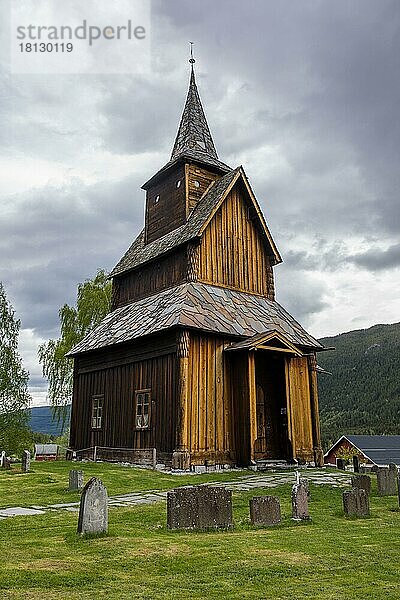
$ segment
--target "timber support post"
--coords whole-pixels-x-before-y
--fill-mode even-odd
[[[249,399],[250,441],[250,460],[251,464],[255,464],[255,444],[257,437],[257,415],[256,394],[255,361],[255,354],[253,350],[248,353],[248,375],[249,395]]]
[[[323,453],[321,445],[319,412],[318,401],[317,371],[316,367],[317,367],[315,354],[313,354],[308,356],[310,390],[310,402],[312,425],[313,448],[315,465],[321,467],[324,463]]]
[[[178,375],[177,400],[176,446],[172,458],[172,465],[174,469],[181,470],[190,470],[190,456],[188,436],[189,431],[188,428],[189,410],[188,403],[188,373],[189,359],[190,337],[189,331],[183,330],[178,332],[177,341],[177,367]]]

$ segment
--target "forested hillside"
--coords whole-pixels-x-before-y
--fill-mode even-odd
[[[400,323],[389,325],[376,325],[368,329],[351,331],[337,336],[323,338],[319,340],[326,346],[333,346],[337,350],[318,353],[318,364],[332,375],[319,374],[320,412],[323,443],[325,449],[344,433],[353,434],[400,434]]]
[[[68,404],[67,409],[67,417],[63,427],[63,422],[53,418],[52,410],[50,406],[34,407],[29,410],[29,417],[30,415],[29,425],[32,431],[35,432],[58,436],[62,434],[65,429],[69,427],[70,411],[70,407]]]

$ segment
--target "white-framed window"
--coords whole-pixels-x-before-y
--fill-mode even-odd
[[[143,390],[135,390],[135,429],[147,429],[150,427],[151,409],[151,389],[147,389]]]
[[[91,418],[92,429],[101,429],[102,427],[103,409],[104,395],[93,395],[92,398],[92,420]]]

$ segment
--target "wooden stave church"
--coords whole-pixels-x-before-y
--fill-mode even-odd
[[[77,452],[97,448],[107,449],[110,459],[133,452],[155,450],[156,461],[182,470],[200,465],[250,466],[260,461],[278,461],[323,464],[319,422],[316,353],[324,347],[303,329],[275,300],[273,267],[282,261],[242,166],[232,169],[219,160],[199,97],[192,64],[188,94],[170,161],[142,186],[146,193],[145,227],[111,273],[113,289],[111,313],[69,353],[74,359],[74,379],[71,418],[70,448]]]

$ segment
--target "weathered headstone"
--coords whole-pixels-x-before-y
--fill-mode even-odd
[[[206,485],[204,486],[188,486],[175,489],[167,493],[167,526],[171,529],[196,529],[201,530],[219,528],[230,528],[233,526],[232,513],[232,492],[226,488]]]
[[[24,450],[22,456],[22,471],[23,473],[27,473],[30,471],[31,455],[29,451],[28,450]]]
[[[281,521],[281,511],[279,498],[272,496],[263,496],[259,497],[253,497],[250,501],[250,515],[251,523],[256,526],[271,526],[279,524]]]
[[[107,491],[100,479],[92,477],[84,487],[81,498],[77,533],[82,534],[99,534],[106,533],[108,529],[108,498]]]
[[[367,495],[370,495],[371,491],[371,478],[367,475],[356,475],[351,478],[351,482],[352,488],[357,489],[362,489],[366,491]]]
[[[82,490],[83,486],[83,471],[79,470],[70,470],[69,475],[69,491],[71,491]]]
[[[364,489],[358,488],[353,488],[352,490],[344,491],[343,494],[343,505],[345,516],[369,516],[369,498],[367,493]]]
[[[394,465],[395,468],[380,467],[376,472],[377,478],[377,486],[379,495],[384,496],[397,495],[397,467]]]
[[[353,468],[355,473],[359,473],[360,471],[360,465],[359,456],[357,455],[353,455],[352,459],[353,461]]]
[[[400,475],[398,475],[397,482],[398,491],[399,507],[400,505]]]
[[[5,456],[3,462],[3,469],[7,469],[7,470],[11,469],[11,461],[9,457]]]
[[[295,520],[306,520],[310,519],[308,508],[308,486],[305,481],[300,479],[299,474],[297,474],[297,482],[293,485],[292,490],[292,518]]]
[[[341,458],[337,458],[336,461],[336,465],[337,469],[341,470],[345,470],[346,466],[346,464],[345,460]]]

